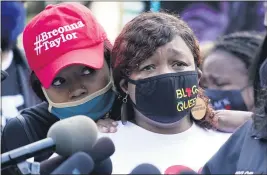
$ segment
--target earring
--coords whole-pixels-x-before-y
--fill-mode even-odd
[[[127,105],[128,93],[127,91],[126,95],[122,100],[123,104],[122,102],[121,113],[121,120],[123,125],[125,125],[127,122]]]

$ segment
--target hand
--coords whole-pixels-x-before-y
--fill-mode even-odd
[[[252,112],[244,111],[225,110],[218,110],[216,111],[215,112],[215,116],[218,117],[218,127],[217,129],[221,131],[228,132],[232,133],[233,132],[237,129],[252,117]]]
[[[117,130],[118,123],[115,121],[111,119],[107,118],[108,119],[101,119],[96,122],[97,125],[100,132],[105,133],[115,133]]]

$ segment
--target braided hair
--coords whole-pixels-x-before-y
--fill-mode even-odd
[[[251,84],[253,84],[254,92],[254,98],[255,108],[253,112],[253,116],[252,117],[254,121],[253,123],[254,127],[257,131],[261,131],[262,129],[266,129],[267,125],[267,89],[266,87],[262,87],[260,78],[263,78],[263,76],[260,76],[260,68],[267,58],[267,36],[265,36],[265,38],[260,48],[250,69],[250,74],[249,79],[250,77]]]
[[[263,34],[262,34],[258,32],[252,31],[250,32],[238,32],[223,36],[216,41],[214,47],[211,52],[213,52],[217,50],[222,50],[232,54],[241,60],[245,65],[248,70],[250,67],[261,44],[263,40]]]

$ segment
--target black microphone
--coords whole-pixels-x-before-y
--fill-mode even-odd
[[[1,83],[3,81],[9,76],[7,72],[2,70],[1,71]]]
[[[97,164],[95,164],[95,167],[92,173],[90,174],[95,175],[111,175],[112,173],[113,168],[111,159],[109,158],[106,159],[102,161]]]
[[[111,174],[112,170],[112,164],[111,160],[108,160],[111,155],[115,152],[115,148],[114,144],[110,138],[106,137],[101,137],[103,138],[98,139],[96,143],[90,151],[85,153],[90,155],[92,159],[95,163],[94,173],[99,174]],[[58,156],[47,160],[42,161],[41,164],[40,170],[41,174],[49,174],[64,161],[67,160],[67,157],[62,156]]]
[[[178,175],[194,175],[199,174],[194,171],[190,171],[188,170],[186,171],[182,171],[177,174]]]
[[[87,153],[81,152],[77,152],[71,156],[65,161],[57,168],[50,174],[87,174],[91,173],[94,167],[94,163],[92,159]]]
[[[50,159],[45,160],[40,163],[40,175],[45,175],[50,174],[65,161],[69,158],[65,157],[59,155],[59,156],[54,157]]]
[[[137,166],[137,167],[132,170],[130,174],[161,174],[160,170],[153,165],[145,163],[143,164]]]
[[[95,163],[101,162],[102,161],[110,157],[115,151],[115,146],[113,142],[110,138],[106,137],[101,137],[103,138],[98,139],[95,145],[93,146],[92,151],[89,152],[90,155],[93,159]]]
[[[103,175],[103,174],[107,175],[111,175],[112,173],[113,168],[111,158],[110,160],[110,156],[115,152],[115,146],[111,139],[107,137],[101,137],[93,147],[93,151],[91,151],[90,155],[92,156],[94,161],[95,161],[95,167],[92,173],[92,175]]]
[[[97,127],[94,121],[88,117],[84,116],[75,116],[70,118],[58,121],[53,125],[50,128],[47,134],[48,138],[27,145],[2,154],[1,155],[1,162],[2,170],[10,166],[15,165],[27,159],[35,156],[41,153],[48,151],[55,150],[56,153],[63,156],[69,156],[79,151],[90,152],[92,148],[96,141],[98,132]]]

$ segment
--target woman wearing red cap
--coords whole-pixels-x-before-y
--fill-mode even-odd
[[[113,164],[113,174],[128,174],[138,165],[144,163],[152,164],[158,168],[162,174],[177,174],[181,167],[189,167],[197,172],[205,163],[220,147],[228,138],[230,134],[215,131],[217,124],[217,119],[213,111],[208,105],[208,98],[204,95],[203,91],[199,86],[199,81],[201,74],[199,67],[201,63],[199,47],[196,37],[192,31],[185,22],[174,16],[163,13],[143,13],[127,23],[117,38],[112,51],[112,65],[114,82],[118,92],[120,93],[123,104],[121,116],[122,120],[119,124],[116,133],[101,135],[110,137],[113,141],[117,150],[111,157]]]
[[[2,153],[6,152],[39,140],[46,138],[48,129],[58,120],[77,115],[84,115],[89,117],[96,121],[102,118],[107,118],[114,113],[113,106],[115,100],[115,94],[113,90],[113,84],[109,67],[111,45],[108,40],[105,32],[101,26],[96,20],[89,9],[78,3],[63,3],[56,5],[49,5],[40,13],[33,18],[26,27],[23,33],[23,43],[27,60],[32,70],[31,79],[31,84],[35,92],[44,102],[34,107],[22,111],[20,116],[11,120],[6,126],[3,132],[2,139]],[[52,154],[39,156],[34,160],[41,161],[49,157]],[[116,128],[114,126],[113,130],[106,132],[115,132]]]

